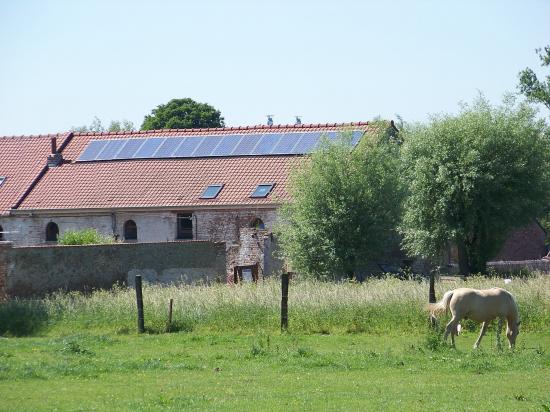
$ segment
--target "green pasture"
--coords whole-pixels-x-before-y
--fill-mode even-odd
[[[121,288],[111,292],[99,291],[91,295],[61,294],[34,301],[24,300],[0,304],[0,411],[181,410],[316,410],[523,410],[548,411],[550,403],[550,279],[540,276],[523,280],[516,279],[507,287],[518,299],[523,327],[515,350],[496,348],[495,329],[488,332],[479,350],[471,349],[480,328],[466,321],[455,350],[441,343],[439,334],[428,327],[424,310],[427,287],[424,283],[391,279],[375,280],[360,285],[299,282],[291,283],[289,303],[289,333],[281,333],[278,328],[279,284],[274,282],[237,286],[144,287],[146,334],[136,334],[134,291]],[[475,287],[499,286],[503,279],[474,278],[467,283]],[[167,334],[166,315],[168,298],[174,298],[174,324]],[[459,284],[438,283],[438,296]]]

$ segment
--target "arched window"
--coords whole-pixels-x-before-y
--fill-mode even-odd
[[[57,242],[59,233],[59,229],[57,224],[53,222],[49,222],[46,228],[46,241],[49,242]]]
[[[250,227],[258,229],[263,230],[265,229],[265,225],[263,221],[259,218],[254,218],[251,222]]]
[[[3,241],[4,239],[4,235],[2,226],[0,224],[0,241]]]
[[[124,240],[137,240],[137,227],[136,223],[132,220],[127,220],[124,224]]]

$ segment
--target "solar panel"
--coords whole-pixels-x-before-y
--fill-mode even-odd
[[[81,155],[78,160],[81,161],[93,161],[96,157],[106,145],[108,141],[106,140],[91,140]]]
[[[202,141],[205,138],[201,136],[196,136],[192,137],[187,137],[182,143],[176,150],[171,157],[192,157],[192,154],[196,148]]]
[[[186,138],[181,137],[177,138],[168,138],[162,143],[158,149],[154,154],[153,157],[158,158],[166,158],[171,157],[175,151],[184,140]]]
[[[341,132],[332,131],[328,132],[301,132],[227,135],[164,137],[157,137],[129,139],[91,140],[77,160],[82,161],[106,160],[123,159],[135,159],[185,157],[239,156],[260,155],[297,155],[311,153],[318,146],[321,139],[326,138],[331,141],[335,141],[339,136]],[[353,146],[357,145],[365,131],[356,130],[351,132],[351,142]]]
[[[125,144],[116,155],[114,158],[117,159],[130,159],[145,141],[147,139],[127,139]]]
[[[357,130],[352,132],[352,145],[355,146],[358,144],[362,137],[364,133],[364,131]]]
[[[293,147],[297,144],[298,140],[303,133],[285,133],[281,138],[278,143],[275,147],[271,154],[291,154]]]
[[[243,137],[232,153],[233,156],[244,155],[250,155],[255,147],[258,143],[262,135],[244,135]]]
[[[216,147],[222,140],[222,136],[206,136],[201,143],[196,149],[194,153],[193,152],[193,157],[203,157],[210,156],[213,151]]]
[[[118,152],[123,146],[127,141],[123,139],[118,140],[110,140],[106,141],[106,144],[102,151],[96,156],[95,160],[112,160]]]
[[[134,155],[133,158],[151,158],[158,148],[164,142],[165,138],[148,138],[145,142]]]
[[[299,138],[298,142],[294,147],[291,154],[302,154],[309,153],[315,148],[319,141],[321,133],[317,132],[308,132],[310,133],[305,133]]]
[[[335,131],[328,131],[330,132],[326,132],[320,133],[320,137],[324,137],[329,140],[332,141],[333,141],[337,140],[340,135],[340,133]]]
[[[222,139],[218,146],[214,150],[211,155],[214,156],[228,156],[232,153],[239,142],[243,137],[243,135],[225,135]]]
[[[253,151],[252,154],[257,155],[266,155],[271,153],[283,134],[277,133],[279,134],[264,134],[260,139]]]

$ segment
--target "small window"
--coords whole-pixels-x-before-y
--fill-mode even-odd
[[[251,221],[250,227],[253,228],[261,230],[263,230],[265,229],[265,225],[263,221],[259,218],[256,218]]]
[[[0,224],[0,241],[3,241],[4,239],[4,234],[2,226]]]
[[[6,179],[4,176],[0,176],[0,186],[3,184]]]
[[[261,184],[256,187],[256,188],[254,192],[252,193],[251,197],[256,198],[262,198],[267,197],[270,192],[271,192],[274,186],[274,184]]]
[[[188,240],[193,239],[193,228],[192,213],[182,213],[177,215],[177,239],[184,240]]]
[[[217,197],[223,187],[223,184],[215,184],[213,185],[209,185],[204,191],[201,196],[202,199],[213,199]]]
[[[124,223],[124,240],[137,240],[137,226],[136,224],[133,220],[129,220]]]
[[[57,224],[53,222],[49,222],[46,228],[46,241],[49,242],[57,242],[59,233],[59,229]]]

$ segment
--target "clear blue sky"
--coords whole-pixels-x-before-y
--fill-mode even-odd
[[[265,123],[265,114],[275,114],[275,123],[293,123],[293,115],[301,115],[305,123],[369,120],[377,115],[393,119],[396,112],[409,121],[425,120],[430,112],[456,112],[458,101],[471,101],[480,89],[493,103],[498,103],[505,92],[516,90],[518,71],[528,66],[542,73],[534,49],[550,43],[550,0],[502,1],[264,1],[52,1],[0,0],[0,135],[49,133],[68,130],[72,126],[88,125],[96,115],[106,123],[113,119],[129,119],[139,127],[145,115],[158,105],[174,98],[189,97],[212,105],[221,111],[229,126]]]

